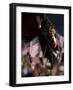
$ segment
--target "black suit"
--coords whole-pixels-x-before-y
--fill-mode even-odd
[[[41,26],[42,27],[38,29],[39,33],[39,35],[38,33],[40,43],[43,51],[44,57],[48,58],[49,60],[52,64],[52,65],[58,62],[57,58],[51,53],[56,50],[58,49],[56,48],[54,48],[54,46],[52,42],[52,39],[49,35],[48,29],[50,25],[51,27],[51,24],[48,19],[49,18],[44,17],[47,18],[42,22]],[[47,22],[48,22],[48,23],[47,24]]]

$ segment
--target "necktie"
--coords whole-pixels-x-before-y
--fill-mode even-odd
[[[56,38],[54,36],[52,39],[52,43],[55,48],[56,46]]]

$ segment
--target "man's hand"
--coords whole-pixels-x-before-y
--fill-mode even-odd
[[[37,17],[36,15],[36,19],[39,25],[41,25],[41,24],[43,20],[40,16],[39,14]]]

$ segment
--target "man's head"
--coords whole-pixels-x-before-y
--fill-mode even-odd
[[[56,31],[54,27],[52,26],[50,26],[48,30],[50,36],[53,37],[56,35]]]

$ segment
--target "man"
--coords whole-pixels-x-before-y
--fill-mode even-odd
[[[50,55],[52,57],[53,60],[52,60],[52,63],[56,63],[56,62],[59,62],[60,59],[60,53],[61,53],[61,43],[60,43],[60,40],[58,39],[56,31],[54,27],[49,27],[48,32],[49,32],[49,36],[48,39],[49,41],[48,41],[47,49],[50,50],[50,53],[52,54]],[[48,47],[50,48],[48,49]],[[52,56],[51,55],[52,55]]]
[[[38,28],[39,34],[39,40],[43,51],[44,57],[47,57],[52,65],[53,68],[53,65],[59,62],[60,62],[61,58],[60,55],[61,57],[61,51],[64,51],[62,50],[64,45],[62,44],[64,44],[63,39],[63,37],[59,35],[56,31],[56,30],[53,26],[50,21],[46,16],[43,18],[40,17],[42,16],[37,16],[37,19],[36,17],[38,24],[38,26],[39,30]],[[47,23],[48,21],[48,25]]]
[[[50,69],[51,69],[51,75],[61,75],[60,70],[59,68],[61,67],[60,64],[63,61],[64,64],[64,59],[62,58],[64,53],[64,47],[63,46],[64,46],[64,41],[63,41],[63,37],[61,36],[56,31],[55,28],[53,26],[51,26],[48,28],[48,32],[47,35],[46,35],[47,37],[46,37],[46,40],[45,40],[47,43],[45,45],[44,57],[47,57],[51,65]],[[64,70],[62,71],[62,74],[64,73]],[[62,67],[64,67],[64,65]],[[63,59],[63,60],[62,59]],[[58,69],[59,69],[59,70]]]

